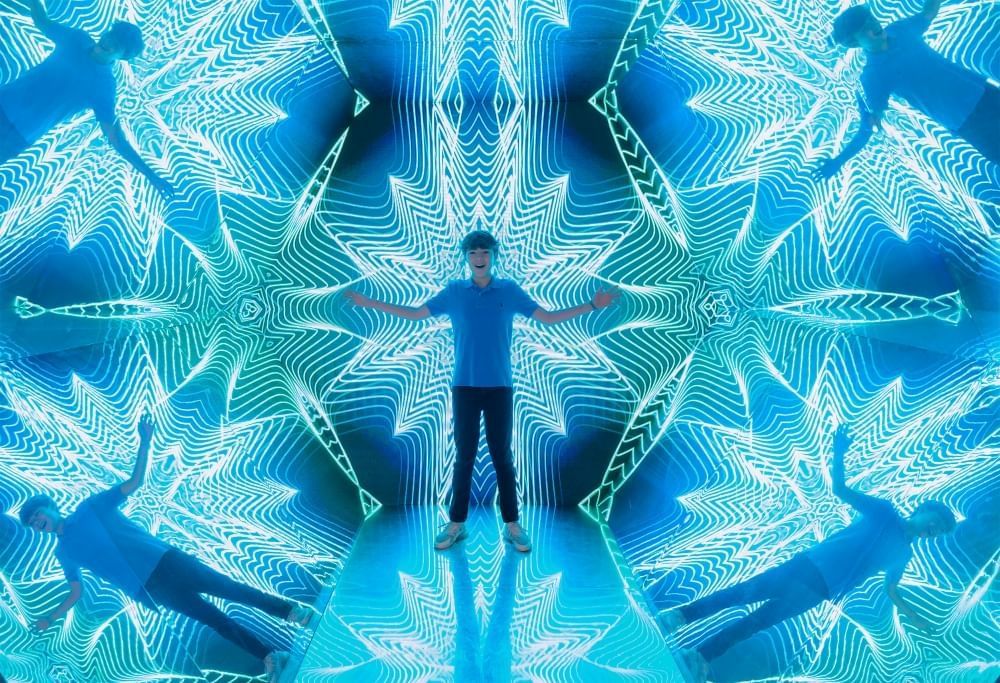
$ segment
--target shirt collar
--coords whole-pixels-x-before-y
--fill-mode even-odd
[[[494,289],[497,284],[497,276],[492,276],[490,281],[488,285],[481,289],[486,290]],[[463,281],[465,288],[478,288],[471,277],[469,277]]]

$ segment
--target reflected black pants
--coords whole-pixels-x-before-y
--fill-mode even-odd
[[[1000,89],[988,83],[986,89],[978,104],[957,133],[978,150],[981,154],[995,163],[1000,164]]]
[[[29,145],[20,134],[9,120],[1,107],[0,110],[0,165],[26,149]]]
[[[256,636],[202,596],[208,594],[259,609],[278,618],[286,618],[293,607],[292,603],[236,581],[205,565],[197,559],[172,548],[162,558],[145,585],[146,590],[154,602],[168,609],[185,615],[209,627],[228,640],[262,660],[275,649],[262,643]]]
[[[449,517],[452,522],[465,522],[468,514],[474,465],[478,450],[480,430],[480,414],[484,418],[487,443],[495,471],[502,518],[504,522],[518,521],[517,487],[511,447],[513,420],[513,392],[511,387],[477,387],[457,386],[452,389],[456,454],[453,474],[452,495]]]
[[[737,643],[764,629],[805,612],[827,599],[828,590],[822,576],[813,564],[806,557],[797,556],[785,563],[764,572],[730,588],[724,589],[684,606],[680,610],[686,621],[690,622],[709,616],[729,607],[758,602],[764,602],[756,610],[724,628],[697,648],[707,662],[721,655]]]

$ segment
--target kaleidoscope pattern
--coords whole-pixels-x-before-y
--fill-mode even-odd
[[[125,511],[150,530],[244,582],[307,601],[336,579],[360,524],[383,505],[439,505],[447,500],[453,454],[449,390],[452,349],[448,321],[406,322],[345,305],[347,287],[402,305],[418,305],[464,270],[456,246],[469,229],[489,229],[502,243],[498,268],[549,309],[577,305],[608,284],[624,292],[616,308],[554,327],[520,319],[514,330],[515,454],[524,503],[540,506],[579,505],[618,538],[624,563],[659,609],[735,584],[817,542],[850,521],[828,486],[831,425],[847,420],[857,438],[847,461],[850,484],[909,509],[928,497],[943,500],[964,520],[950,538],[919,545],[902,587],[939,632],[916,634],[901,623],[875,582],[735,648],[712,672],[719,680],[801,677],[829,680],[993,680],[997,673],[997,475],[1000,171],[956,137],[902,102],[895,102],[880,135],[833,180],[816,182],[809,169],[841,147],[855,122],[860,57],[833,48],[826,37],[843,2],[483,0],[478,2],[302,0],[148,1],[52,0],[49,15],[95,34],[122,17],[143,27],[148,50],[118,72],[118,116],[137,149],[178,191],[165,200],[107,146],[88,113],[66,121],[0,169],[0,494],[8,512],[0,546],[0,671],[13,680],[128,680],[162,674],[233,682],[257,674],[253,664],[185,620],[146,611],[94,579],[71,617],[39,637],[28,626],[60,597],[63,583],[48,542],[16,526],[16,508],[42,490],[67,508],[129,473],[139,415],[150,409],[158,424],[148,484]],[[981,74],[1000,74],[1000,10],[995,2],[945,4],[926,37],[933,48]],[[16,79],[51,50],[16,0],[0,0],[0,82]],[[496,488],[485,457],[475,471],[474,499],[490,506]],[[916,1],[888,0],[871,5],[885,22],[918,10]],[[686,646],[734,615],[725,614],[679,635]],[[281,626],[241,613],[272,640],[292,638]]]

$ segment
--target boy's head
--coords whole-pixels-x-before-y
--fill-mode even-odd
[[[62,519],[57,505],[49,496],[42,494],[30,497],[22,506],[19,513],[20,520],[22,524],[36,531],[50,533],[55,531],[58,524]]]
[[[487,231],[477,230],[466,235],[462,240],[461,249],[474,276],[481,277],[489,277],[498,246],[496,239]]]
[[[870,49],[877,46],[884,38],[884,29],[874,16],[866,5],[857,5],[846,10],[835,18],[832,37],[835,42],[847,48],[859,48]]]
[[[956,527],[956,519],[954,514],[946,505],[934,500],[921,503],[910,515],[908,519],[911,528],[917,537],[926,538],[934,537],[949,533]]]
[[[97,49],[110,60],[124,60],[129,61],[140,55],[145,47],[141,31],[135,24],[123,21],[117,21],[99,39]]]

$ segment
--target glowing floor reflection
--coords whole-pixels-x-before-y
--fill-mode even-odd
[[[448,551],[436,552],[431,543],[440,520],[436,509],[383,509],[365,523],[295,680],[404,681],[597,681],[601,680],[684,681],[647,608],[625,584],[599,526],[577,510],[530,509],[523,521],[536,546],[531,554],[519,554],[500,541],[500,523],[491,510],[474,511],[469,521],[469,537]]]

